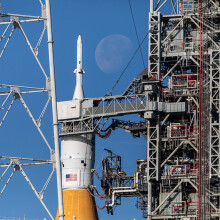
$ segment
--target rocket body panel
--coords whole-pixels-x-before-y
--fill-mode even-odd
[[[82,76],[84,72],[82,68],[82,40],[80,34],[77,41],[77,67],[74,72],[76,75],[76,85],[73,98],[74,99],[82,100],[84,98],[84,94],[82,84]]]
[[[77,41],[77,72],[82,72],[82,39],[80,34]]]
[[[78,100],[82,100],[84,97],[84,93],[82,83],[82,74],[80,73],[76,73],[76,85],[74,93],[73,100],[78,99]]]
[[[76,219],[77,220],[98,220],[98,218],[95,201],[91,194],[86,190],[64,190],[63,193],[64,209],[65,219],[68,220]],[[59,220],[58,216],[59,214],[57,210],[56,220]]]
[[[92,185],[92,174],[90,170],[94,168],[95,156],[95,147],[94,142],[95,144],[94,135],[92,134],[88,134],[84,135],[80,135],[68,136],[62,138],[61,143],[61,151],[62,173],[62,183],[63,189],[74,188],[86,188],[90,185]]]
[[[76,85],[73,98],[74,99],[82,100],[84,97],[84,92],[82,86],[81,87],[78,83],[78,85]]]

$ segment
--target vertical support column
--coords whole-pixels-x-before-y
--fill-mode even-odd
[[[177,7],[177,14],[179,14],[179,10],[180,12],[179,7],[179,0],[176,1]]]
[[[219,86],[220,80],[220,52],[217,50],[211,50],[210,55],[210,114],[211,112],[210,120],[210,148],[209,153],[210,159],[209,157],[210,163],[210,178],[214,176],[216,176],[220,177],[220,146],[219,148],[220,140],[220,117],[219,113],[220,103],[220,90]]]
[[[153,180],[160,180],[160,122],[159,117],[158,115],[156,121],[149,121],[148,124],[147,151],[147,175],[148,181]]]
[[[160,13],[156,14],[155,12],[150,12],[149,17],[149,41],[148,68],[148,76],[157,80],[161,79],[160,78],[160,68],[161,48],[161,15]]]
[[[148,219],[151,219],[152,213],[152,180],[158,181],[160,178],[160,115],[157,115],[157,118],[150,121],[148,121],[147,144],[147,168],[148,190]],[[161,14],[154,11],[154,0],[150,0],[149,26],[149,47],[148,52],[149,50],[148,59],[148,77],[156,80],[160,80],[161,76],[160,75],[160,70],[161,48]],[[156,100],[159,101],[159,94]]]
[[[157,156],[156,167],[156,179],[158,182],[161,178],[161,162],[160,158],[161,146],[161,133],[160,118],[160,113],[157,117],[156,127],[157,133],[157,150],[156,154],[157,152],[156,158]]]
[[[154,0],[150,0],[150,13],[153,13],[154,9]]]
[[[148,181],[148,219],[151,220],[152,210],[152,182],[150,181]]]
[[[48,41],[49,61],[50,72],[51,88],[52,107],[53,121],[54,136],[55,152],[56,165],[57,181],[58,198],[59,212],[59,218],[60,220],[64,220],[63,201],[62,191],[61,174],[60,154],[59,143],[58,129],[57,108],[56,96],[55,77],[54,61],[53,50],[52,27],[51,18],[50,4],[50,0],[46,0],[46,7],[47,27]]]

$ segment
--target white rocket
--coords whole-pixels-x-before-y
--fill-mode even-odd
[[[78,36],[77,45],[77,67],[74,72],[76,75],[76,85],[74,94],[73,99],[73,100],[75,99],[82,100],[84,98],[84,94],[82,84],[82,75],[85,73],[83,69],[82,68],[82,40],[81,35]]]
[[[87,189],[89,185],[93,185],[92,174],[91,170],[94,168],[95,156],[95,137],[93,133],[92,134],[66,135],[61,138],[61,152],[62,174],[62,185],[63,191],[64,209],[65,219],[96,220],[98,219],[95,203],[93,198]],[[82,40],[80,34],[77,41],[77,67],[74,72],[76,75],[76,85],[72,102],[67,100],[67,104],[71,109],[74,105],[76,108],[76,103],[80,103],[84,98],[84,94],[82,84],[82,76],[84,72],[82,68]],[[65,109],[69,107],[65,107],[65,101],[63,105],[61,102],[61,107]],[[77,104],[78,108],[80,106]]]
[[[62,137],[61,144],[61,158],[63,166],[63,170],[62,174],[63,178],[62,180],[64,189],[69,188],[86,188],[92,184],[91,177],[91,169],[93,169],[94,163],[94,155],[95,151],[94,146],[94,134],[85,134],[83,135],[74,135],[66,136]],[[77,41],[77,67],[74,72],[76,75],[76,85],[74,93],[73,100],[84,100],[84,94],[82,84],[82,76],[84,72],[82,68],[82,40],[80,34]]]

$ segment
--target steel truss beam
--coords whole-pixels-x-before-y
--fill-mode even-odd
[[[211,109],[210,115],[211,119],[210,120],[210,151],[209,149],[210,155],[210,177],[216,176],[220,177],[220,146],[219,148],[220,142],[220,118],[219,114],[220,106],[220,54],[219,50],[212,50],[210,53],[210,111]]]
[[[161,36],[160,32],[161,28],[161,15],[159,12],[158,14],[154,13],[150,13],[149,20],[149,53],[148,58],[149,56],[148,64],[148,68],[149,68],[148,72],[148,76],[151,78],[155,78],[153,79],[158,80],[160,79],[160,62],[161,50],[160,52],[161,45],[160,47],[161,41],[160,36]]]
[[[87,133],[94,132],[99,126],[99,122],[104,118],[106,118],[131,114],[144,113],[148,111],[153,112],[174,113],[188,112],[187,106],[186,102],[178,102],[170,103],[155,101],[148,101],[147,96],[142,93],[137,95],[127,96],[116,96],[106,97],[94,99],[85,99],[81,104],[81,110],[82,114],[80,119],[66,120],[59,120],[63,125],[60,131],[60,135]]]
[[[15,100],[20,100],[38,131],[43,139],[50,152],[51,161],[37,161],[30,159],[29,163],[19,163],[20,158],[8,158],[12,161],[8,164],[0,164],[0,167],[6,167],[6,169],[3,173],[2,178],[11,166],[15,168],[5,185],[7,185],[9,183],[15,171],[19,170],[25,178],[48,213],[51,219],[53,219],[53,217],[42,200],[45,191],[56,169],[57,173],[58,194],[59,206],[59,210],[60,214],[59,219],[64,220],[63,214],[62,191],[61,184],[60,165],[58,131],[56,105],[56,98],[54,74],[53,52],[53,48],[50,7],[50,0],[45,0],[45,4],[40,0],[38,1],[41,6],[41,15],[39,16],[4,13],[0,13],[0,18],[5,18],[0,20],[0,24],[2,27],[6,26],[0,37],[0,42],[4,43],[2,51],[0,51],[0,57],[1,59],[6,50],[12,36],[15,31],[19,30],[22,34],[32,53],[32,54],[45,78],[46,88],[40,88],[23,86],[19,86],[0,84],[0,97],[5,98],[0,108],[1,112],[7,106],[6,111],[0,124],[1,127],[7,116]],[[22,168],[23,166],[47,164],[52,164],[52,170],[47,180],[40,193],[37,192],[30,180]],[[34,117],[23,97],[24,94],[40,93],[39,92],[48,92],[48,98],[44,106],[37,121]],[[55,152],[52,148],[46,138],[41,129],[41,123],[50,102],[52,99],[53,125],[54,126]],[[23,23],[39,22],[40,20],[43,28],[39,36],[36,47],[33,47],[23,27]],[[50,78],[47,74],[38,57],[39,49],[46,31],[48,36],[49,61],[50,73]],[[8,105],[8,101],[12,97],[12,102]],[[12,28],[10,33],[9,31],[10,27]],[[3,192],[6,186],[5,186],[2,192]]]
[[[161,144],[160,136],[161,138],[160,130],[161,132],[160,125],[160,120],[158,115],[157,117],[159,118],[155,121],[157,122],[150,122],[148,123],[147,132],[147,159],[148,157],[147,164],[147,176],[149,181],[151,180],[155,180],[156,178],[157,182],[160,178],[160,142]]]
[[[7,167],[6,168],[0,178],[1,181],[11,167],[13,168],[13,170],[3,187],[0,193],[0,197],[2,195],[13,176],[16,171],[20,171],[28,183],[31,187],[37,197],[40,201],[43,206],[51,218],[52,219],[54,219],[50,212],[43,201],[43,196],[46,189],[50,181],[55,170],[54,168],[51,173],[45,183],[45,184],[40,192],[37,192],[37,191],[29,178],[22,167],[24,166],[37,165],[42,165],[47,164],[54,163],[54,161],[41,160],[29,158],[22,158],[14,157],[0,156],[0,168],[5,167]],[[9,163],[5,162],[3,163],[1,162],[7,160],[11,161]],[[20,161],[25,161],[24,163],[20,163]]]

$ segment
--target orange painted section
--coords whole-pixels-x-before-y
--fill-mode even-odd
[[[64,213],[65,215],[64,219],[67,220],[73,220],[73,216],[75,216],[77,220],[98,220],[98,216],[96,208],[96,205],[93,196],[86,190],[79,190],[74,189],[70,190],[64,190],[63,193]],[[57,210],[56,220],[59,220],[58,216],[58,212]]]

